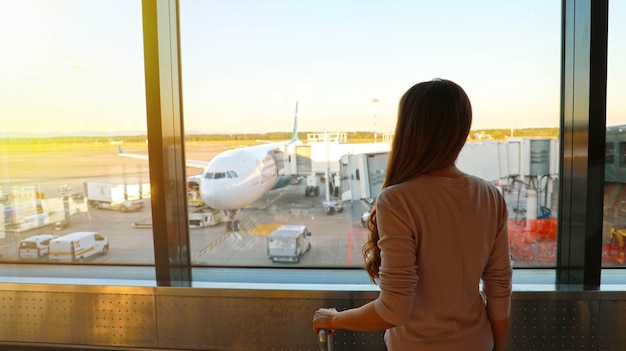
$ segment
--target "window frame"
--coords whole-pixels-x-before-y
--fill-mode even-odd
[[[557,265],[556,270],[544,269],[556,273],[554,281],[558,286],[581,286],[585,289],[598,289],[600,285],[605,153],[606,123],[606,91],[608,12],[608,0],[562,0],[561,112],[559,210],[558,222]],[[215,267],[193,267],[190,256],[186,200],[185,162],[179,26],[179,0],[142,0],[142,9],[146,98],[152,210],[155,258],[154,267],[129,267],[130,271],[142,270],[150,281],[152,275],[144,270],[154,268],[156,285],[189,287],[206,283],[210,276],[198,272],[215,270]],[[204,277],[194,281],[191,270]],[[349,270],[358,277],[366,273]],[[516,269],[520,275],[524,270]],[[84,269],[95,269],[91,266]]]
[[[581,286],[584,290],[595,290],[601,287],[602,234],[606,124],[606,100],[608,13],[608,0],[562,0],[561,111],[559,206],[558,227],[558,249],[556,269],[517,269],[514,275],[532,279],[533,272],[545,272],[538,281],[546,286],[553,282],[557,289]],[[189,287],[210,283],[211,272],[221,268],[192,266],[191,259],[187,216],[183,114],[183,96],[181,80],[180,31],[179,0],[142,0],[142,8],[148,145],[155,258],[154,268],[156,285]],[[345,274],[367,282],[367,277],[364,272],[346,269]],[[150,266],[129,269],[141,269],[146,277],[143,286],[151,279]],[[331,282],[306,285],[310,288],[328,289]],[[222,270],[252,270],[252,268],[226,268]],[[128,268],[115,266],[104,271]],[[314,276],[320,270],[309,270]],[[194,281],[192,271],[200,278]],[[280,269],[272,269],[279,274]],[[95,269],[91,266],[84,269]]]
[[[586,289],[596,289],[600,288],[601,269],[604,181],[605,170],[606,116],[607,49],[608,27],[608,0],[595,1],[562,0],[562,31],[560,153],[560,176],[556,280],[557,285],[581,285]]]

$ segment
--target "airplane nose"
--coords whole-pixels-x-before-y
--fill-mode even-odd
[[[215,185],[215,182],[206,180],[202,182],[200,191],[203,202],[208,206],[212,208],[218,209],[222,209],[224,204],[224,199],[222,198],[224,193],[223,191],[219,191]]]
[[[229,184],[226,180],[204,180],[201,185],[200,191],[203,202],[208,206],[215,209],[224,210],[228,210],[239,209],[246,205],[245,200],[240,198],[235,194],[234,187]]]

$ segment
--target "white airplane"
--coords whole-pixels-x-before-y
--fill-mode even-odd
[[[188,178],[188,183],[198,183],[201,199],[205,205],[213,209],[222,211],[227,217],[227,230],[239,231],[239,222],[234,218],[242,208],[258,200],[270,190],[290,185],[295,175],[280,175],[278,171],[284,167],[284,156],[285,146],[302,144],[297,135],[297,117],[298,106],[297,102],[291,141],[275,142],[224,151],[216,156],[210,161],[186,160],[186,167],[202,168],[203,172],[199,175]],[[118,155],[133,158],[148,159],[147,155],[125,153],[120,146]]]

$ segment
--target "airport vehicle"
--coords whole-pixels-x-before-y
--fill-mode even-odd
[[[144,208],[144,201],[141,197],[141,191],[137,191],[137,194],[130,194],[129,190],[129,184],[123,182],[101,181],[84,181],[84,192],[88,205],[96,209],[107,209],[116,210],[124,212],[134,211],[138,211]],[[137,187],[140,185],[132,185]]]
[[[195,175],[187,178],[187,201],[188,207],[199,207],[204,206],[200,194],[200,185],[201,175]]]
[[[221,223],[223,217],[221,212],[207,207],[190,207],[189,210],[188,217],[189,227],[201,228],[208,226],[213,226]]]
[[[325,179],[326,189],[325,196],[325,200],[322,201],[322,204],[327,215],[330,215],[336,212],[337,213],[342,212],[343,208],[343,203],[342,199],[338,195],[338,187],[334,185],[340,182],[332,183],[331,178],[328,171],[327,171]]]
[[[204,205],[216,210],[221,210],[227,217],[227,230],[239,231],[239,224],[235,217],[242,208],[256,201],[269,191],[289,185],[294,179],[294,175],[281,175],[278,171],[284,168],[284,150],[287,145],[297,145],[302,143],[297,136],[297,114],[298,106],[296,102],[296,110],[291,140],[283,142],[272,142],[243,148],[227,150],[219,154],[209,162],[186,159],[186,167],[204,168],[199,182],[200,196]],[[147,155],[125,153],[121,147],[117,147],[120,156],[142,159],[147,159]],[[199,181],[195,177],[193,181]]]
[[[108,239],[97,232],[75,232],[51,240],[49,246],[49,260],[52,262],[72,262],[77,261],[82,262],[97,255],[107,255],[109,248],[109,244]]]
[[[318,196],[319,194],[319,178],[313,175],[306,177],[306,181],[305,196]]]
[[[270,233],[267,237],[267,250],[268,258],[274,262],[291,262],[298,263],[302,255],[311,249],[311,244],[309,238],[312,234],[305,225],[284,225]]]
[[[340,199],[334,198],[333,198],[322,201],[323,206],[326,214],[330,215],[336,212],[338,213],[342,211],[343,209],[343,203]]]
[[[49,244],[52,239],[58,238],[58,235],[48,234],[40,234],[26,238],[21,241],[18,251],[18,257],[21,259],[39,259],[48,255],[49,251]]]
[[[369,217],[375,205],[375,199],[371,198],[363,198],[362,200],[361,198],[361,203],[365,205],[367,209],[361,215],[361,226],[366,227]]]

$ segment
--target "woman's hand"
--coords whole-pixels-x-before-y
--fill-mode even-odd
[[[326,329],[329,333],[333,333],[335,328],[333,324],[334,317],[339,313],[335,308],[325,309],[327,308],[320,308],[314,313],[313,320],[314,333],[317,335],[320,329]]]

